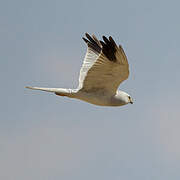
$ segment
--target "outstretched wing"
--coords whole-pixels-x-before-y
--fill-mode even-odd
[[[87,43],[88,47],[87,51],[82,67],[80,71],[79,82],[79,89],[88,92],[103,90],[101,91],[107,91],[113,94],[115,94],[120,83],[128,78],[129,74],[129,67],[128,63],[127,58],[121,46],[118,47],[110,35],[109,39],[107,39],[104,35],[103,38],[104,41],[99,41],[94,35],[90,36],[90,35],[86,33],[86,38],[88,39],[83,38],[83,40]]]

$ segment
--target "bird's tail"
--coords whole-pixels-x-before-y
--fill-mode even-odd
[[[63,96],[73,97],[75,93],[74,90],[70,89],[58,88],[50,88],[38,87],[34,87],[26,86],[25,88],[31,89],[34,90],[39,90],[48,92],[52,92],[56,94],[56,95]]]

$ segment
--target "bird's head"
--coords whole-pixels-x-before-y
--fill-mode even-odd
[[[130,103],[133,104],[133,100],[131,96],[125,92],[121,91],[118,91],[115,96],[116,102],[117,103],[119,103],[123,105]]]
[[[128,102],[132,104],[133,104],[133,100],[131,96],[129,95],[128,94],[128,99],[129,101]]]
[[[123,100],[127,103],[126,104],[130,103],[133,104],[133,100],[131,96],[128,94],[124,92],[123,93],[123,97],[122,95]]]

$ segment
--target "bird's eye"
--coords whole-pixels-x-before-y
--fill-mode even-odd
[[[131,99],[130,95],[129,97],[128,95],[129,101]]]

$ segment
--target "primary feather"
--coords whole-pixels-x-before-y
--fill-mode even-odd
[[[118,47],[114,41],[110,36],[108,40],[104,35],[103,38],[104,42],[102,41],[98,41],[96,37],[93,34],[92,38],[89,34],[86,33],[86,35],[87,39],[83,38],[86,43],[87,43],[88,47],[87,51],[82,67],[80,71],[79,82],[79,88],[84,90],[87,91],[93,91],[99,89],[103,89],[112,93],[115,94],[118,87],[120,83],[128,78],[129,74],[129,67],[128,63],[127,58],[121,46]]]

